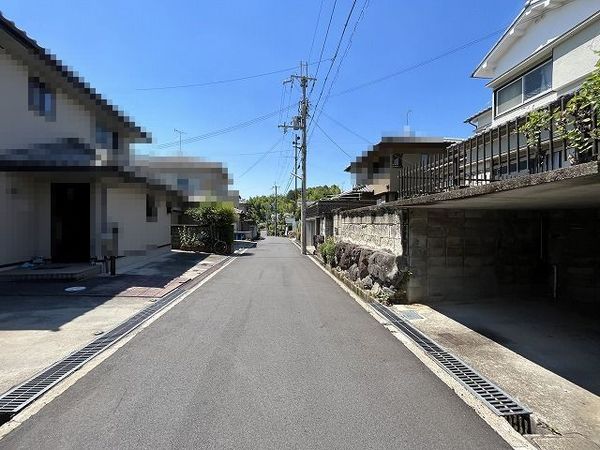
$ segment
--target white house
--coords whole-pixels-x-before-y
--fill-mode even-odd
[[[93,257],[137,255],[159,247],[170,245],[170,220],[169,200],[172,195],[167,188],[135,175],[130,166],[130,144],[150,141],[150,137],[73,72],[0,14],[0,216],[0,267],[14,265],[38,256],[60,262],[83,262]]]
[[[475,69],[472,77],[489,79],[488,87],[492,90],[492,106],[476,113],[466,120],[480,131],[503,124],[530,111],[547,105],[565,94],[575,91],[592,70],[600,57],[597,53],[600,49],[600,0],[528,0],[520,13]]]

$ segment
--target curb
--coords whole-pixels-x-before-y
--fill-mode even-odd
[[[311,261],[315,264],[376,320],[387,329],[413,354],[462,400],[470,407],[503,439],[514,449],[520,449],[536,450],[535,446],[519,433],[503,418],[494,414],[489,408],[455,379],[443,370],[417,345],[399,329],[385,319],[369,304],[374,301],[369,295],[367,300],[361,297],[360,288],[347,286],[345,280],[341,280],[326,267],[313,255],[307,255]]]
[[[138,325],[119,339],[86,362],[59,382],[46,392],[0,426],[0,442],[8,434],[37,413],[45,406],[63,393],[80,379],[111,356],[147,327],[157,320],[207,282],[220,271],[236,260],[235,256],[245,253],[246,248],[231,254],[208,269],[194,279],[183,284],[167,295],[175,295],[174,299]],[[45,368],[38,373],[45,372]],[[114,328],[119,327],[118,323]]]

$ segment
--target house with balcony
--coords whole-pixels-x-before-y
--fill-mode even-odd
[[[572,145],[557,118],[568,106],[569,101],[595,69],[600,56],[600,4],[593,0],[530,0],[497,42],[474,70],[472,77],[488,79],[492,106],[476,113],[465,121],[475,126],[475,134],[469,138],[448,147],[440,161],[404,169],[400,176],[409,181],[400,187],[404,198],[490,184],[522,176],[548,172],[573,166],[580,163],[597,159],[597,144],[588,139],[588,150],[583,153]],[[547,122],[541,126],[534,143],[527,135],[527,123],[533,112],[547,115]],[[597,112],[591,111],[588,120],[594,127],[597,122]]]
[[[520,13],[475,69],[471,76],[489,80],[487,85],[491,92],[491,106],[475,114],[467,120],[475,126],[478,131],[508,123],[529,112],[549,105],[579,88],[586,77],[592,72],[599,57],[596,53],[600,48],[600,8],[596,0],[529,0]]]
[[[412,275],[405,288],[405,300],[411,302],[435,302],[447,300],[522,299],[558,303],[595,312],[600,304],[600,238],[597,233],[600,215],[600,187],[598,111],[591,106],[596,100],[580,103],[583,87],[600,69],[600,3],[596,0],[530,0],[474,70],[473,76],[487,78],[492,106],[476,113],[467,120],[475,126],[474,134],[468,138],[448,145],[428,160],[402,165],[397,171],[398,200],[374,206],[343,211],[334,220],[340,230],[338,240],[360,245],[364,234],[380,237],[394,254],[401,270],[409,270]]]
[[[163,184],[152,181],[136,173],[131,156],[132,143],[150,143],[150,136],[47,50],[39,45],[7,19],[0,14],[0,213],[4,219],[0,222],[0,268],[20,264],[35,257],[61,263],[89,262],[91,258],[118,257],[144,254],[149,251],[170,245],[171,203],[178,194]]]

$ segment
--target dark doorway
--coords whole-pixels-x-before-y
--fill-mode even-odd
[[[53,262],[88,262],[90,257],[90,187],[88,183],[52,183],[51,188],[51,246]]]

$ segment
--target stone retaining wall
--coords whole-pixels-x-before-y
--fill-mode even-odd
[[[375,293],[391,294],[394,299],[409,302],[431,302],[445,300],[461,300],[493,297],[526,298],[531,297],[552,299],[555,294],[558,300],[590,304],[600,304],[600,209],[572,210],[469,210],[428,208],[394,209],[386,205],[379,208],[345,211],[334,216],[334,237],[344,250],[337,250],[337,270],[365,289],[375,289]],[[409,281],[401,287],[387,281],[384,272],[410,274]],[[381,265],[384,260],[386,268],[378,275],[377,265]],[[370,257],[374,251],[382,256]]]
[[[380,250],[388,252],[397,256],[403,255],[402,236],[402,218],[403,212],[400,210],[389,212],[386,211],[378,214],[371,211],[365,215],[358,214],[352,211],[344,211],[334,216],[334,235],[338,240],[353,244],[361,247]]]

